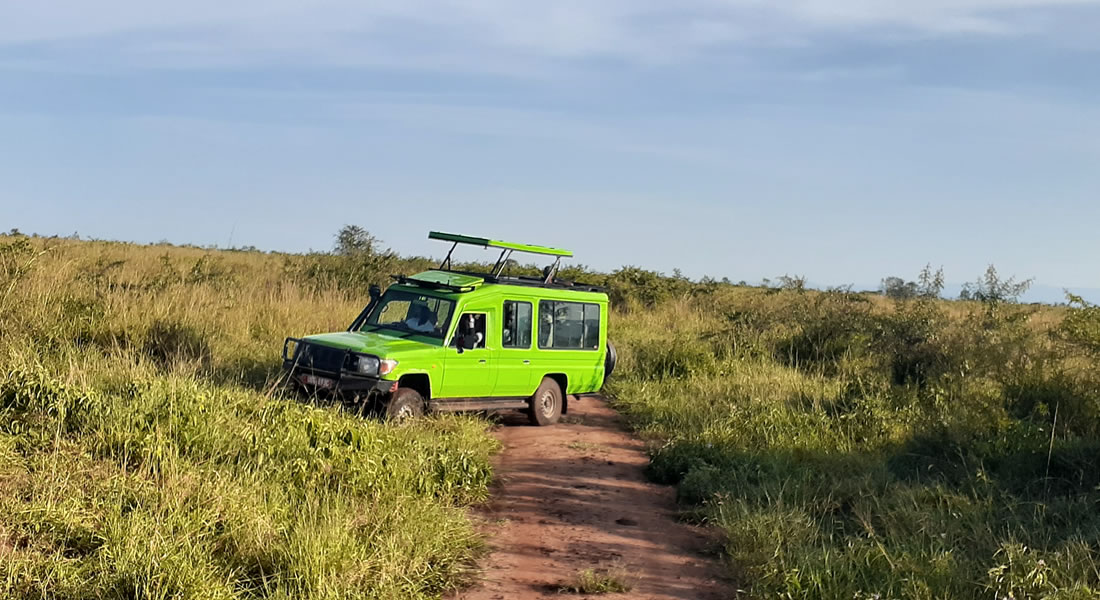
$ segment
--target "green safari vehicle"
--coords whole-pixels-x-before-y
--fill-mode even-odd
[[[524,409],[534,424],[553,425],[568,408],[568,397],[597,393],[615,366],[615,349],[607,340],[608,296],[600,287],[560,280],[556,276],[562,258],[573,256],[570,251],[431,231],[429,238],[453,243],[440,267],[411,276],[394,276],[396,282],[383,292],[376,287],[370,291],[371,301],[346,331],[285,339],[282,360],[290,382],[304,393],[329,396],[375,409],[387,418],[399,420],[429,412]],[[489,274],[452,270],[452,256],[459,243],[502,250]],[[504,276],[504,267],[514,251],[555,257],[540,277]]]

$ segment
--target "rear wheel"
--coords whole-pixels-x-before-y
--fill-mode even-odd
[[[424,415],[424,399],[416,390],[409,388],[400,388],[392,394],[383,411],[386,420],[399,423]]]
[[[617,352],[613,343],[608,339],[606,343],[605,367],[604,380],[608,379],[614,371],[617,361]]]
[[[545,376],[529,402],[528,414],[533,424],[541,426],[552,425],[560,419],[563,403],[563,391],[557,381]]]

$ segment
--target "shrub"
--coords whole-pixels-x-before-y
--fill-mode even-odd
[[[863,296],[844,292],[822,292],[793,303],[788,313],[788,321],[797,327],[795,332],[780,343],[775,350],[777,357],[791,366],[835,374],[849,361],[859,359],[867,354],[872,339],[873,327],[869,305]]]
[[[922,387],[931,378],[938,377],[954,366],[946,333],[947,317],[935,302],[926,298],[916,300],[895,305],[893,311],[879,318],[875,339],[875,347],[882,361],[886,363],[892,382],[898,385],[915,384]]]
[[[678,378],[714,372],[716,365],[715,357],[706,345],[679,340],[656,340],[632,346],[624,359],[623,369],[628,370],[636,376],[653,379]]]
[[[993,265],[989,265],[984,275],[978,278],[975,282],[964,285],[959,299],[968,300],[973,300],[992,305],[1004,303],[1013,303],[1031,287],[1032,279],[1018,281],[1013,277],[1004,280]]]
[[[1100,356],[1100,306],[1089,303],[1079,296],[1067,294],[1070,309],[1065,318],[1056,330],[1056,335],[1062,339],[1087,351],[1096,356]]]
[[[153,322],[146,333],[143,351],[162,365],[171,365],[180,362],[196,361],[203,364],[209,364],[211,357],[211,349],[204,334],[197,327],[174,320],[158,320]]]
[[[718,525],[728,537],[726,552],[734,576],[752,597],[825,598],[974,598],[992,594],[1037,598],[1092,598],[1100,585],[1100,566],[1093,541],[1100,535],[1100,518],[1094,509],[1100,494],[1100,387],[1085,306],[1073,305],[1066,314],[1080,320],[1069,330],[1056,310],[1013,305],[1003,296],[976,304],[951,304],[937,299],[941,276],[926,268],[927,293],[899,301],[860,297],[840,291],[724,290],[711,297],[660,303],[645,313],[615,322],[622,356],[632,364],[615,383],[615,403],[652,445],[649,478],[674,485],[686,517]],[[654,328],[660,328],[660,344],[651,339]]]
[[[691,283],[683,279],[666,277],[656,272],[633,267],[624,267],[607,276],[606,283],[611,304],[625,309],[635,302],[646,307],[651,307],[668,300],[689,294],[691,289]]]

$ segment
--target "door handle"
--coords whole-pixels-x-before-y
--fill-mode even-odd
[[[487,362],[487,360],[485,359],[481,359],[480,361],[479,359],[479,364],[486,364]]]
[[[530,360],[525,359],[525,360],[521,361],[524,363],[522,364],[528,365],[530,364]]]

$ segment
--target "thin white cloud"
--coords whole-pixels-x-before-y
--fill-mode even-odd
[[[195,0],[173,3],[138,0],[60,0],[45,2],[11,0],[0,5],[0,44],[71,43],[107,37],[123,38],[132,51],[167,62],[301,61],[325,63],[397,63],[430,57],[465,62],[515,56],[556,59],[607,58],[642,63],[673,61],[741,43],[786,44],[822,33],[885,30],[911,35],[1010,35],[1018,33],[1055,35],[1060,24],[1072,17],[1072,8],[1100,7],[1098,0],[789,0],[781,3],[758,0],[603,0],[557,0],[549,3],[530,0],[314,0]]]

